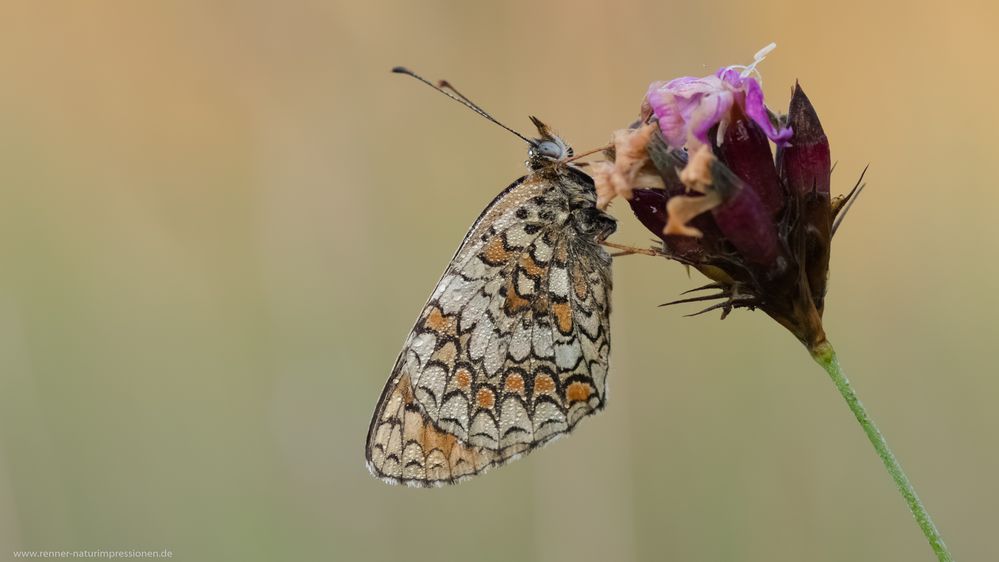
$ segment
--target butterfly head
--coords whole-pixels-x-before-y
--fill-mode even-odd
[[[540,137],[532,139],[528,154],[527,164],[530,169],[535,170],[560,162],[572,157],[573,149],[568,145],[545,124],[535,117],[531,116],[532,121],[538,130]]]

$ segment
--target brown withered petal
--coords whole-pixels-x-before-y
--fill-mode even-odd
[[[699,229],[688,224],[692,220],[722,203],[719,193],[713,191],[700,196],[678,196],[671,199],[667,202],[667,213],[669,218],[662,231],[664,235],[673,235],[694,237],[698,238],[703,236],[703,232]]]
[[[671,198],[667,204],[668,219],[663,231],[666,235],[680,235],[698,237],[703,235],[700,230],[687,224],[694,218],[720,205],[723,201],[722,194],[712,189],[713,181],[710,167],[715,158],[707,145],[703,145],[693,155],[679,174],[680,181],[690,190],[702,195],[692,196],[682,195]]]
[[[611,178],[614,173],[615,168],[614,164],[604,161],[599,161],[591,164],[590,173],[595,185],[595,190],[597,197],[596,206],[598,209],[605,210],[616,195],[616,192]]]
[[[640,173],[648,160],[646,149],[649,140],[656,128],[654,124],[646,124],[634,129],[621,129],[614,132],[612,139],[615,154],[613,168],[602,180],[608,182],[611,189],[608,193],[605,185],[603,191],[612,198],[617,195],[627,199],[631,199],[633,190]],[[611,199],[605,201],[601,199],[598,203],[598,208],[605,208]],[[604,207],[600,207],[600,203],[604,203]]]

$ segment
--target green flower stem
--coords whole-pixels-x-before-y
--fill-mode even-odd
[[[825,369],[856,417],[908,505],[911,512],[940,562],[951,562],[953,559],[933,521],[923,505],[911,483],[889,447],[884,437],[868,414],[841,368],[832,345],[825,341],[810,349],[814,360]]]

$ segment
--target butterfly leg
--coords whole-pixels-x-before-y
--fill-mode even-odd
[[[605,241],[600,242],[605,246],[616,249],[621,251],[610,254],[614,257],[639,254],[657,257],[668,257],[668,254],[660,250],[653,248],[641,248],[613,243],[605,240]]]

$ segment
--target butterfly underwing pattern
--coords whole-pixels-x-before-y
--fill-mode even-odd
[[[528,173],[501,192],[474,222],[422,311],[397,360],[373,414],[366,442],[366,462],[371,473],[387,482],[422,487],[449,485],[509,462],[571,431],[579,420],[603,408],[606,399],[610,336],[611,258],[599,244],[616,229],[616,220],[596,207],[594,184],[590,177],[568,161],[573,151],[536,118],[532,118],[541,136],[530,143]]]

